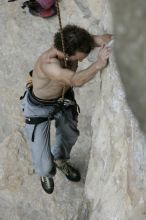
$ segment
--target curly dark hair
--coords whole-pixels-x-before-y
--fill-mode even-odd
[[[75,54],[76,51],[81,52],[87,54],[89,54],[92,49],[94,49],[95,45],[95,44],[94,40],[92,36],[89,32],[82,28],[75,25],[66,25],[63,29],[64,40],[65,48],[65,53],[69,55],[70,56]],[[57,32],[54,37],[54,47],[58,49],[58,50],[62,52],[63,51],[62,47],[61,36],[60,32]]]

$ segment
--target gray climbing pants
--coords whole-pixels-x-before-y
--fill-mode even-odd
[[[48,120],[38,124],[37,125],[34,132],[35,124],[25,124],[24,133],[27,142],[30,148],[32,157],[33,166],[36,173],[40,176],[47,176],[52,175],[51,171],[53,170],[54,166],[54,160],[61,159],[65,160],[70,158],[70,154],[71,150],[77,139],[79,135],[79,131],[77,128],[77,120],[73,116],[72,108],[70,107],[65,108],[56,112],[55,109],[56,107],[53,105],[48,105],[40,103],[36,104],[31,102],[28,97],[29,97],[29,91],[26,92],[25,96],[21,100],[21,109],[25,117],[31,117],[36,118],[34,117],[48,118]],[[50,124],[52,117],[55,121],[56,133],[56,138],[54,146],[50,147]],[[34,133],[34,138],[32,141],[32,136]]]

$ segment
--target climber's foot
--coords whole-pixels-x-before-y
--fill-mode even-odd
[[[63,175],[64,173],[65,175],[66,176],[68,180],[76,182],[80,181],[81,177],[79,171],[74,168],[68,163],[67,164],[66,160],[56,160],[54,161],[55,163],[57,168],[62,171]]]
[[[47,177],[48,176],[43,176],[40,178],[42,187],[46,193],[50,194],[53,193],[54,187],[54,182],[53,178]]]

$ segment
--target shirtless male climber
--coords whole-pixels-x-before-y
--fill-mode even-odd
[[[80,181],[80,175],[79,171],[71,166],[67,161],[70,157],[71,150],[79,135],[79,131],[77,128],[78,106],[74,97],[73,87],[78,87],[82,86],[94,77],[98,71],[106,67],[110,52],[110,49],[105,46],[104,45],[110,41],[113,35],[108,34],[97,36],[93,36],[84,29],[74,25],[66,25],[63,29],[65,48],[66,53],[68,56],[67,68],[64,68],[64,55],[62,51],[62,46],[60,32],[57,32],[54,37],[54,42],[53,47],[43,53],[38,59],[34,67],[32,74],[32,86],[27,88],[26,91],[21,99],[21,108],[25,117],[25,135],[32,154],[32,159],[35,171],[39,175],[43,189],[49,194],[53,192],[54,188],[54,183],[53,178],[56,173],[56,167],[61,170],[68,180],[77,182]],[[78,65],[78,61],[82,61],[87,57],[91,50],[96,47],[101,47],[96,62],[92,64],[86,69],[76,72]],[[54,146],[50,147],[50,121],[54,119],[55,120],[56,134],[56,141]],[[61,100],[63,89],[65,92],[64,101]]]

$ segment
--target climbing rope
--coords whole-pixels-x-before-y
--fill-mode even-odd
[[[60,33],[61,37],[62,47],[64,55],[64,61],[65,67],[67,67],[67,63],[68,57],[65,51],[64,37],[62,25],[61,16],[60,11],[59,0],[56,0],[56,6],[58,19],[60,28]]]
[[[62,25],[61,16],[60,11],[59,0],[56,0],[56,6],[58,19],[60,28],[60,32],[61,38],[62,48],[64,56],[64,63],[66,69],[67,67],[67,65],[68,57],[65,51],[64,37]],[[65,90],[65,85],[64,83],[62,94],[62,100],[64,100]]]

